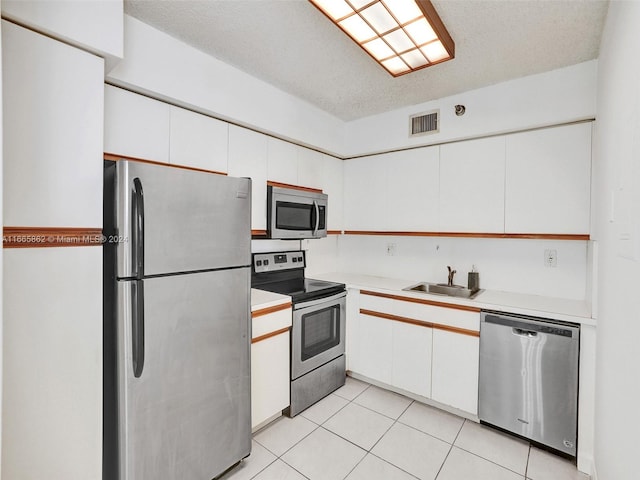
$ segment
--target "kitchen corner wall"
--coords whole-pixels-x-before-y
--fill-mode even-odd
[[[637,369],[640,364],[640,350],[637,345],[640,334],[640,296],[638,292],[638,273],[640,269],[640,58],[637,53],[640,49],[640,37],[636,28],[640,22],[640,2],[615,1],[610,4],[600,49],[598,88],[598,120],[595,132],[594,165],[594,236],[598,242],[599,257],[598,278],[598,337],[596,357],[596,370],[597,382],[595,420],[595,480],[632,480],[638,478],[638,434],[640,423],[637,411],[640,400],[640,376]]]

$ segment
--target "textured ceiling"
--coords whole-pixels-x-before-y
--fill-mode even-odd
[[[392,77],[306,0],[125,0],[125,12],[217,58],[304,100],[344,120],[351,120],[447,96],[511,79],[551,70],[597,58],[608,2],[600,0],[432,0],[434,5],[456,44],[456,59],[397,78]]]

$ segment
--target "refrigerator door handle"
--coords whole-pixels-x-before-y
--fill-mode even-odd
[[[137,280],[132,283],[132,329],[132,359],[134,375],[138,379],[141,375],[144,367],[145,353],[145,332],[144,309],[144,285],[143,280]]]
[[[134,192],[133,190],[132,215],[132,257],[134,269],[134,277],[139,280],[144,276],[144,196],[141,179],[137,177],[133,179]]]

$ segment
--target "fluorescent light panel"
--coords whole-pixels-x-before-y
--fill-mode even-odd
[[[454,58],[455,45],[430,1],[423,0],[309,0],[346,33],[393,76],[398,76]]]

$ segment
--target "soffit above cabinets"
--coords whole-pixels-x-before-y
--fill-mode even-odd
[[[215,57],[306,101],[346,121],[425,102],[504,81],[568,66],[597,58],[608,2],[601,0],[433,0],[433,4],[456,44],[456,59],[394,79],[309,2],[302,0],[167,0],[156,2],[145,0],[125,0],[125,12],[142,21]]]

